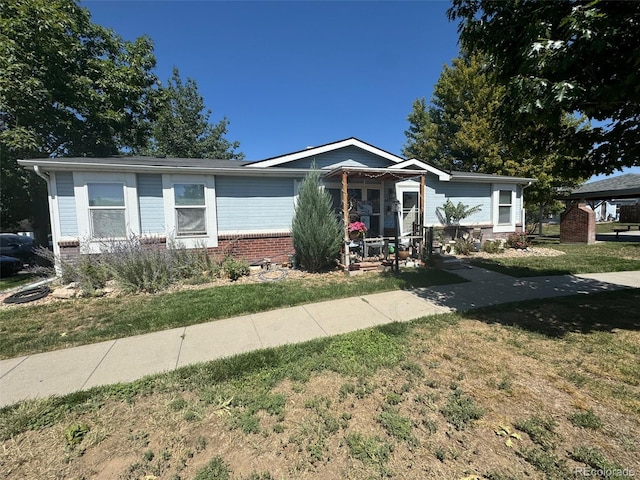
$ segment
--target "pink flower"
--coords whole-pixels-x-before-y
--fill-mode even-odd
[[[349,232],[356,232],[363,233],[367,231],[367,227],[366,226],[363,222],[357,221],[349,224],[348,229]]]

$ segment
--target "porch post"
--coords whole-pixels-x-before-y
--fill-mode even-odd
[[[348,180],[347,182],[348,177],[347,172],[343,170],[342,175],[342,196],[343,218],[343,223],[344,239],[343,243],[344,255],[344,264],[347,268],[349,265],[349,242],[350,244],[348,229],[349,222],[348,201]]]

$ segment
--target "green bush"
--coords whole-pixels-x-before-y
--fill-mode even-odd
[[[522,233],[514,233],[510,234],[504,244],[509,248],[513,248],[522,249],[529,248],[530,244],[526,234]]]
[[[342,241],[342,229],[333,212],[332,200],[329,194],[323,190],[319,171],[315,170],[315,165],[312,165],[312,169],[307,175],[300,187],[292,225],[292,236],[296,257],[302,268],[312,272],[316,272],[333,265],[337,259]]]
[[[153,293],[165,289],[176,280],[178,276],[173,264],[170,250],[155,248],[146,248],[137,241],[127,240],[129,241],[115,242],[110,246],[110,251],[106,260],[109,269],[112,273],[114,278],[125,291],[132,292],[144,292]]]
[[[462,255],[468,255],[476,250],[474,246],[472,240],[469,236],[468,238],[461,237],[456,239],[455,248],[456,253]]]
[[[488,240],[483,243],[483,244],[481,248],[482,251],[491,254],[497,254],[502,252],[503,251],[502,242],[498,240]]]
[[[241,277],[249,274],[250,272],[249,264],[246,260],[242,259],[236,259],[230,256],[226,257],[221,266],[222,272],[229,278],[234,281]]]
[[[210,460],[208,464],[197,472],[193,480],[229,480],[231,477],[231,470],[227,463],[219,456],[217,456]]]

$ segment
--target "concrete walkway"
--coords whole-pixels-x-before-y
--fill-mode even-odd
[[[567,276],[536,277],[519,279],[480,268],[470,267],[454,271],[470,282],[406,291],[394,291],[317,303],[226,319],[202,324],[0,361],[0,407],[22,400],[64,394],[97,386],[132,381],[148,375],[179,368],[186,365],[213,360],[258,349],[305,341],[398,321],[407,321],[428,315],[530,299],[617,290],[623,288],[640,288],[640,271]]]

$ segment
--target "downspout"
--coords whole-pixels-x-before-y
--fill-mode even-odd
[[[47,186],[49,186],[49,182],[50,178],[49,175],[41,171],[39,166],[38,165],[34,165],[33,168],[34,168],[34,172],[40,177],[44,179],[47,183]]]
[[[38,165],[34,165],[33,168],[35,173],[40,177],[46,181],[48,198],[47,201],[49,209],[50,224],[51,228],[54,259],[54,270],[59,277],[62,273],[61,265],[59,259],[60,255],[58,243],[58,233],[56,230],[56,224],[54,216],[53,205],[51,199],[53,198],[52,194],[51,179],[50,175],[42,171]]]

